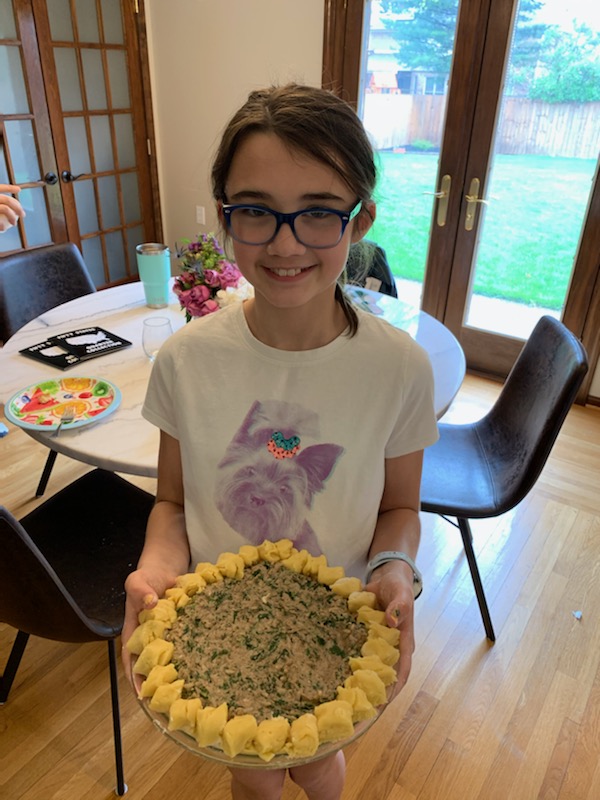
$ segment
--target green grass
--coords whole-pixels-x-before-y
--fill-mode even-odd
[[[595,160],[505,155],[496,157],[490,187],[486,194],[490,205],[478,208],[484,215],[478,248],[473,290],[476,294],[557,310],[564,304],[595,168]],[[368,236],[385,248],[393,272],[397,277],[417,281],[423,280],[426,259],[433,198],[423,193],[434,191],[437,168],[437,156],[430,154],[380,152],[379,157],[380,178],[376,197],[378,202],[376,222]]]

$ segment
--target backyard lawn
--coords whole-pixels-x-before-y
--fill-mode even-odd
[[[485,224],[481,226],[473,293],[558,310],[563,307],[596,164],[595,160],[528,156],[496,156],[495,167],[487,197],[490,205],[479,207],[485,215]],[[434,154],[382,152],[378,153],[380,174],[377,192],[377,219],[368,237],[385,247],[395,277],[422,282],[424,274],[433,198],[425,192],[434,192],[438,157]]]

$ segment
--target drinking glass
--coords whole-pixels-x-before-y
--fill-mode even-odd
[[[165,317],[151,317],[144,320],[143,325],[143,337],[142,341],[144,352],[152,363],[155,359],[160,348],[173,332],[170,320]]]

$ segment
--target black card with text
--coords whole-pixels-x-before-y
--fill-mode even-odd
[[[51,337],[45,341],[18,351],[24,355],[63,370],[81,362],[130,346],[131,342],[102,328],[94,326],[74,330]]]

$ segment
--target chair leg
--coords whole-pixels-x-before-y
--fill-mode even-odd
[[[128,788],[124,781],[124,775],[121,732],[119,702],[118,689],[118,675],[117,666],[116,647],[114,639],[109,639],[108,643],[112,709],[116,768],[117,784],[115,792],[117,796],[122,796],[127,792]]]
[[[36,493],[36,497],[41,497],[44,493],[57,456],[57,451],[53,450],[50,450],[37,488]]]
[[[460,530],[464,548],[480,610],[481,615],[487,638],[494,643],[496,638],[490,615],[488,606],[473,546],[472,538],[472,534],[468,520],[464,518],[458,518],[458,526]]]
[[[29,638],[29,634],[19,630],[14,642],[3,674],[0,678],[0,704],[4,704],[7,700],[13,681],[15,677],[24,651]]]

